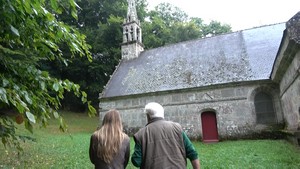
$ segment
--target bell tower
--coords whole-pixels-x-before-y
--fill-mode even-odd
[[[127,16],[123,23],[123,42],[121,46],[122,58],[123,59],[128,60],[133,59],[138,57],[140,53],[144,50],[142,42],[142,31],[140,25],[140,21],[138,20],[135,3],[135,0],[128,0],[128,7]]]

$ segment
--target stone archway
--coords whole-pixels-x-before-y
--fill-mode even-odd
[[[252,91],[248,97],[249,101],[251,102],[253,107],[253,111],[255,114],[255,120],[257,125],[262,124],[266,125],[271,124],[279,124],[283,119],[283,115],[281,111],[281,106],[279,97],[278,92],[279,92],[277,88],[275,86],[271,85],[268,86],[264,85],[265,86],[260,86],[256,88]]]
[[[276,112],[275,114],[274,107],[272,97],[268,93],[264,92],[260,92],[255,95],[254,101],[256,116],[256,123],[259,124],[275,124],[277,121]]]

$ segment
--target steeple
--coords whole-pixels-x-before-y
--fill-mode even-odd
[[[128,0],[128,5],[127,18],[127,22],[135,21],[137,20],[138,22],[136,8],[135,4],[135,0]]]
[[[136,9],[135,0],[128,0],[128,7],[127,16],[125,20],[124,18],[123,29],[123,42],[121,47],[122,55],[122,59],[126,59],[127,60],[135,58],[137,58],[142,51],[145,49],[143,49],[142,38],[142,31],[140,26],[140,22],[138,19]]]

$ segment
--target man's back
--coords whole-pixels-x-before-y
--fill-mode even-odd
[[[152,168],[150,169],[157,168],[186,168],[186,158],[181,126],[177,123],[166,121],[161,118],[154,118],[149,122],[147,126],[143,128],[138,132],[134,136],[136,142],[141,145],[143,159],[141,168]]]

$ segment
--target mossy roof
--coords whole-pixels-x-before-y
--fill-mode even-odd
[[[250,81],[270,79],[273,64],[280,44],[285,26],[284,22],[279,24],[269,25],[240,31],[207,38],[193,40],[165,46],[149,50],[143,51],[138,58],[127,60],[121,60],[114,73],[102,93],[102,97],[108,97],[121,96],[171,90],[201,87],[210,85],[231,83],[236,82]]]

